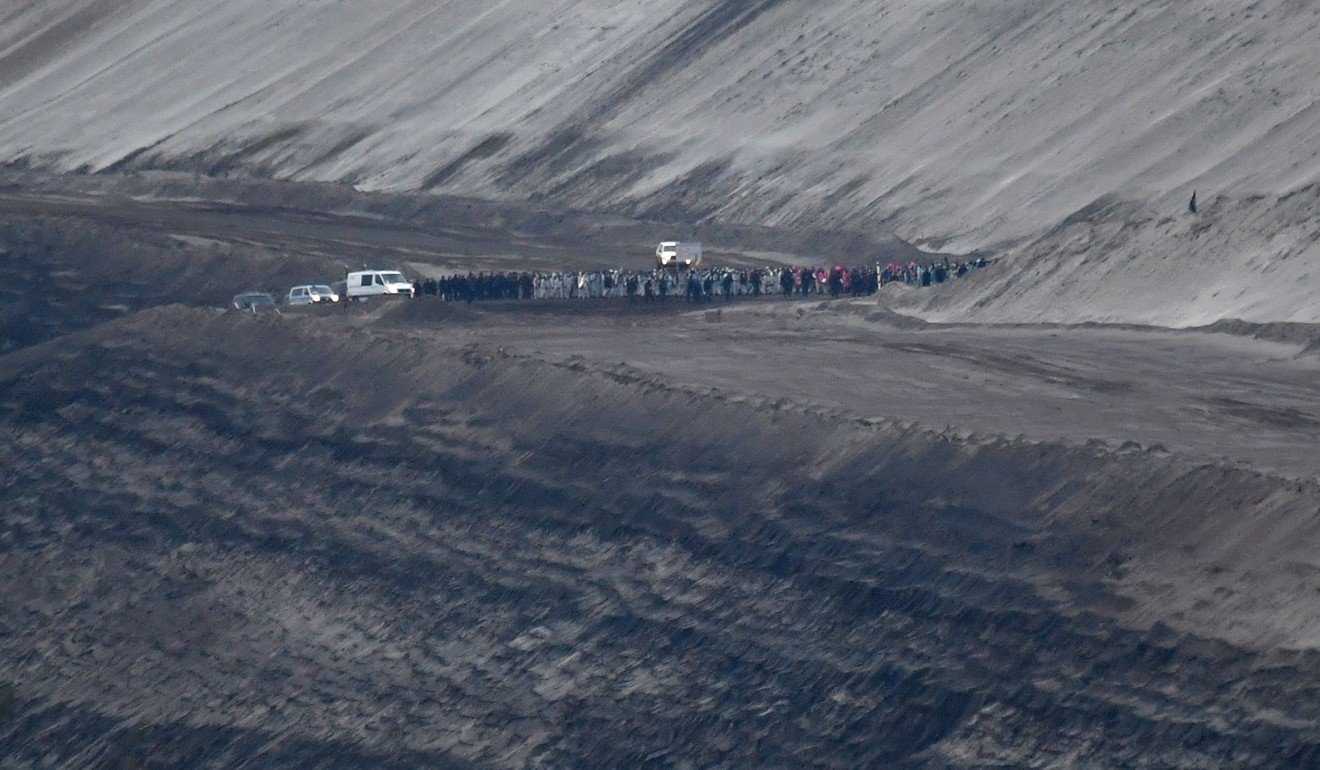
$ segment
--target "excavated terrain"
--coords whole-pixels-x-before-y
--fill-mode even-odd
[[[1014,3],[943,0],[663,0],[310,2],[297,0],[6,0],[0,17],[0,768],[252,767],[729,768],[1320,768],[1320,274],[1319,5],[1295,0]],[[658,240],[701,240],[713,266],[865,265],[989,257],[989,266],[930,289],[891,285],[868,299],[752,299],[710,304],[573,300],[457,305],[430,298],[253,314],[224,310],[234,293],[333,281],[367,264],[431,279],[464,272],[648,269]]]
[[[0,467],[6,468],[0,536],[0,755],[9,766],[662,767],[1314,767],[1320,760],[1320,569],[1316,569],[1315,358],[1299,343],[1211,333],[1112,328],[921,326],[883,311],[890,298],[829,303],[763,300],[700,308],[605,301],[453,306],[431,299],[262,316],[177,304],[133,311],[0,356]]]

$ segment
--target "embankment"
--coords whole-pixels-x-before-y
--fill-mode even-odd
[[[974,766],[1039,762],[1101,767],[1312,767],[1320,758],[1313,599],[1317,574],[1300,555],[1314,552],[1315,485],[1146,452],[956,436],[722,391],[681,388],[622,366],[545,360],[467,341],[459,328],[439,342],[353,320],[260,317],[166,307],[0,358],[0,459],[9,470],[2,544],[14,569],[4,571],[0,679],[8,684],[0,741],[8,759],[81,766],[122,756],[166,763],[261,761],[298,767],[325,757],[356,766],[461,763],[611,767],[689,762],[704,766]]]

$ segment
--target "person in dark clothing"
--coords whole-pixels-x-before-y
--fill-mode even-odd
[[[723,296],[726,301],[731,299],[734,280],[732,274],[726,273],[722,280],[722,286]]]
[[[644,285],[644,297],[646,302],[653,302],[655,298],[655,288],[653,279],[647,278]]]
[[[932,282],[932,274],[930,268],[928,267],[923,269],[921,273],[920,282],[923,287],[929,287]]]
[[[636,276],[630,276],[626,279],[625,286],[626,294],[629,302],[634,302],[638,291],[638,280]]]
[[[702,293],[702,300],[708,300],[715,295],[715,276],[711,275],[708,275],[701,285]]]
[[[791,297],[793,289],[793,278],[792,271],[786,269],[781,272],[780,279],[780,284],[783,295],[786,299]]]
[[[697,303],[701,301],[701,293],[702,289],[700,281],[694,273],[689,275],[687,282],[687,294],[689,302]]]

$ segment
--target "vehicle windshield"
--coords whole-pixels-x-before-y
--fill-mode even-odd
[[[383,273],[382,276],[384,280],[387,284],[404,284],[409,283],[405,277],[401,273],[395,272],[388,273]]]
[[[334,293],[330,287],[325,285],[318,285],[311,287],[313,291],[319,294],[328,295]]]

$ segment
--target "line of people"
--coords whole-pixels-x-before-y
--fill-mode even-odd
[[[970,270],[987,266],[988,260],[981,258],[963,262],[946,261],[923,265],[915,263],[878,265],[870,267],[803,268],[799,267],[701,268],[680,271],[661,267],[648,271],[623,271],[619,270],[466,274],[414,282],[416,296],[431,295],[446,301],[468,302],[498,300],[624,298],[634,301],[662,301],[678,295],[691,302],[705,302],[716,298],[753,297],[776,294],[784,297],[818,295],[833,297],[870,295],[886,284],[898,282],[913,286],[929,286],[962,276]]]

